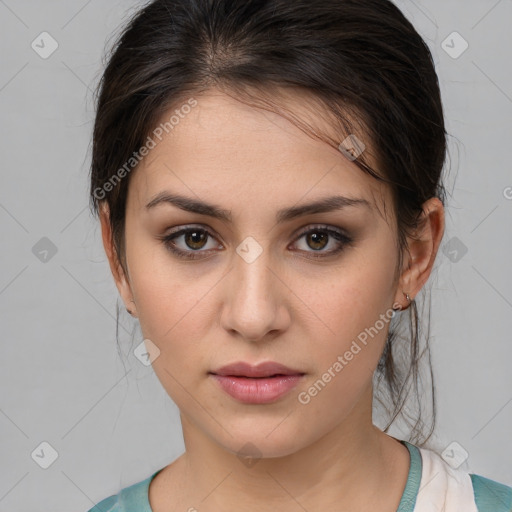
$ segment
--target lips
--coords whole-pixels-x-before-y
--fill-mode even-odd
[[[238,362],[224,366],[210,373],[217,375],[224,376],[255,378],[267,378],[277,376],[304,375],[304,372],[289,368],[281,364],[274,362],[264,362],[254,366],[244,362]]]
[[[209,373],[212,379],[219,385],[221,389],[237,401],[248,404],[269,404],[277,401],[289,393],[302,379],[305,373],[298,370],[289,368],[281,364],[273,362],[265,362],[255,366],[242,362],[238,362],[220,368]]]

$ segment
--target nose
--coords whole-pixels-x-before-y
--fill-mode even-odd
[[[233,268],[229,273],[224,284],[224,302],[221,317],[221,325],[232,335],[236,335],[241,339],[253,342],[262,341],[275,338],[279,333],[286,330],[290,322],[290,315],[286,293],[287,287],[282,283],[283,278],[270,260],[268,249],[264,249],[254,261],[245,259],[237,253],[233,258]]]

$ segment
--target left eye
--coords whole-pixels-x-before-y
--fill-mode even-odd
[[[210,239],[215,240],[214,236],[206,229],[194,227],[183,228],[161,238],[166,248],[177,257],[187,259],[197,259],[204,258],[197,253],[203,253],[216,248],[222,249],[222,245],[213,243],[209,249],[207,246]],[[310,250],[304,249],[298,249],[303,252],[310,253],[313,258],[326,257],[335,254],[343,250],[348,245],[353,241],[342,231],[324,226],[315,226],[303,232],[295,239],[295,244],[303,238]],[[184,246],[180,247],[178,243],[175,241],[183,237]],[[323,250],[331,243],[335,246],[329,250]]]
[[[312,251],[300,249],[314,257],[318,258],[330,256],[341,252],[344,248],[352,243],[352,239],[340,230],[331,228],[324,226],[313,226],[300,234],[296,240],[297,242],[303,238],[307,246],[314,250]],[[334,248],[324,251],[323,249],[328,246],[330,242],[333,242]],[[317,254],[312,254],[310,253],[319,253]]]

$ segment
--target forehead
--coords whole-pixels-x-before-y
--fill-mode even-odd
[[[179,103],[162,115],[160,128],[174,115],[172,128],[168,125],[160,140],[153,136],[156,145],[143,159],[134,173],[129,189],[129,202],[135,202],[139,208],[165,189],[200,198],[220,198],[213,202],[225,204],[225,198],[230,198],[229,208],[236,209],[255,203],[267,205],[288,205],[292,202],[304,202],[336,193],[365,199],[379,208],[379,202],[389,201],[388,190],[330,145],[309,135],[280,114],[252,106],[216,90],[192,97],[198,102],[194,107],[181,110]],[[301,94],[286,98],[286,108],[318,133],[325,133],[334,138],[339,135],[330,123]]]

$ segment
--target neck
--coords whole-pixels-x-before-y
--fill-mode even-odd
[[[380,508],[386,499],[390,505],[389,510],[396,510],[407,478],[408,468],[408,453],[405,447],[373,425],[370,410],[354,410],[344,422],[314,442],[286,456],[255,459],[251,463],[242,461],[235,453],[230,452],[207,436],[194,424],[182,416],[182,421],[186,451],[180,459],[182,471],[181,493],[186,510],[195,508],[202,511],[219,510],[235,510],[242,502],[246,511],[297,511],[299,505],[307,510],[355,510],[371,507]],[[407,467],[404,467],[404,457],[407,457]]]

